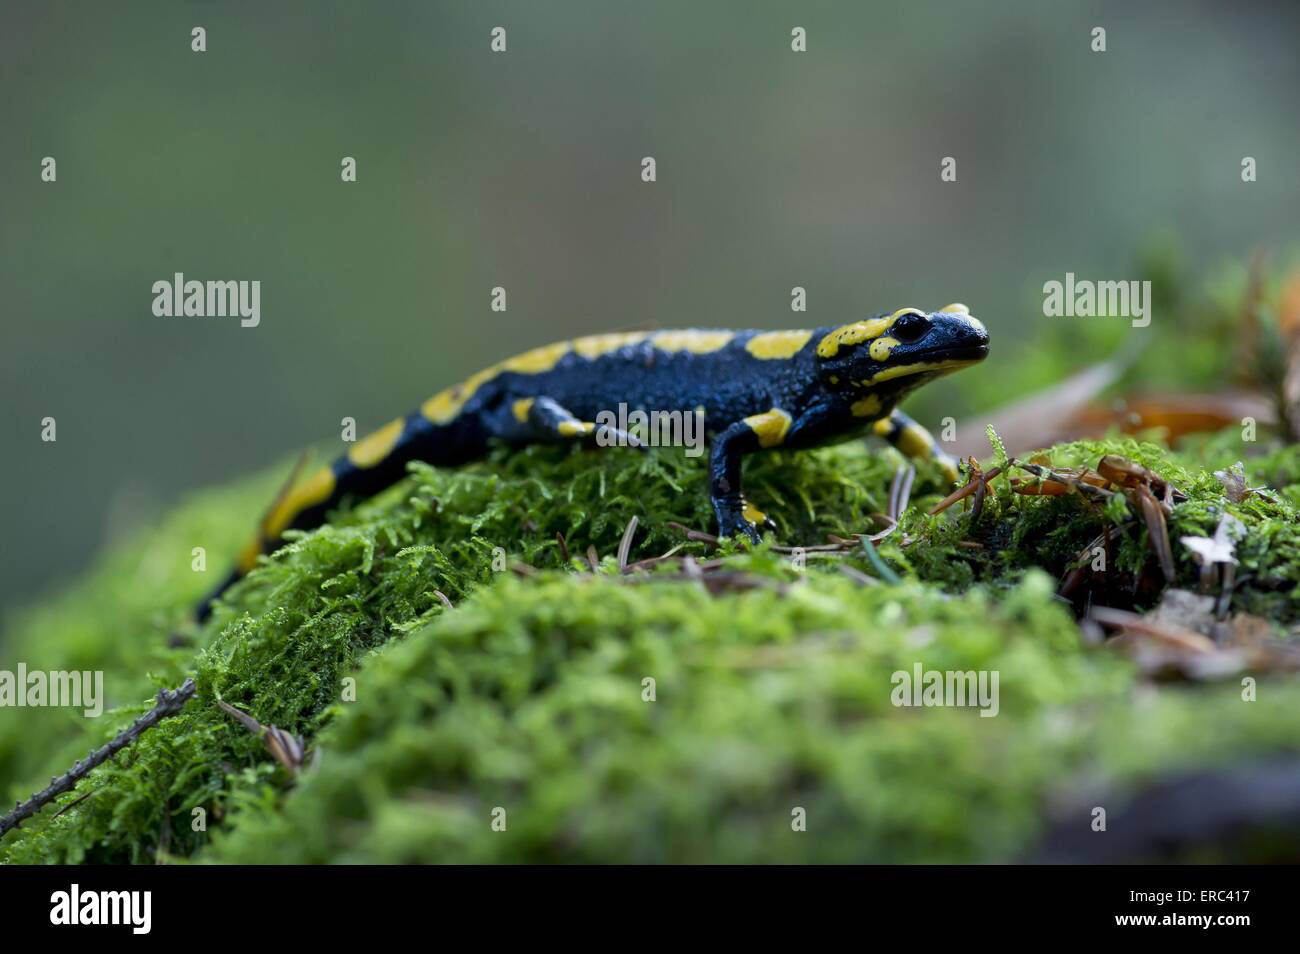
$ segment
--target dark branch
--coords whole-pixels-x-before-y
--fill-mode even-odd
[[[0,818],[0,838],[60,795],[71,790],[92,770],[137,740],[140,735],[166,718],[178,714],[197,690],[193,678],[186,680],[179,688],[159,691],[155,706],[103,746],[94,750],[62,775],[52,778],[50,785],[23,802],[16,803],[14,810]]]

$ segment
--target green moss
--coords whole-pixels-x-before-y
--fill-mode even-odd
[[[5,655],[36,668],[104,669],[113,712],[93,722],[54,709],[0,710],[0,789],[19,798],[137,715],[154,689],[196,673],[201,696],[59,802],[0,843],[5,861],[150,861],[164,840],[171,856],[220,861],[721,860],[1004,860],[1028,849],[1044,825],[1046,798],[1080,775],[1097,784],[1133,785],[1167,771],[1300,748],[1297,683],[1278,677],[1249,705],[1234,686],[1151,688],[1115,653],[1083,648],[1069,608],[1053,597],[1056,576],[1108,520],[1123,539],[1116,565],[1136,576],[1148,558],[1143,526],[1122,508],[1092,509],[1077,499],[991,495],[978,522],[962,512],[925,516],[938,487],[923,482],[900,531],[881,543],[881,557],[905,577],[902,586],[861,586],[837,571],[841,563],[875,575],[861,555],[810,555],[805,573],[772,551],[722,553],[753,587],[711,593],[665,565],[650,580],[621,578],[612,559],[629,518],[640,520],[632,559],[678,550],[704,558],[669,522],[711,530],[702,464],[671,453],[593,453],[539,447],[451,472],[419,467],[405,483],[287,545],[233,592],[204,629],[181,622],[273,490],[274,475],[192,501],[158,527],[113,551],[82,585],[9,623]],[[1294,449],[1248,460],[1250,481],[1278,487],[1277,499],[1228,504],[1210,472],[1244,455],[1226,439],[1179,454],[1131,441],[1067,445],[1051,452],[1055,465],[1093,464],[1104,451],[1133,457],[1170,478],[1192,498],[1176,510],[1170,533],[1210,533],[1225,510],[1249,526],[1238,605],[1293,627],[1300,588],[1300,453]],[[851,446],[812,453],[760,455],[746,467],[750,495],[779,520],[783,540],[808,544],[873,526],[898,458]],[[1000,672],[1001,714],[981,719],[970,709],[899,709],[890,704],[890,674],[913,667]],[[213,704],[218,697],[309,741],[320,761],[295,781],[270,758],[263,744]],[[191,547],[207,546],[213,574],[190,572]],[[1192,586],[1197,568],[1178,552],[1179,580]],[[605,561],[596,575],[580,560],[592,546]],[[808,831],[791,832],[793,808],[807,809]],[[501,566],[516,561],[542,571],[523,579]],[[505,808],[507,832],[491,830],[493,808]],[[207,831],[192,830],[195,808],[207,815]],[[655,702],[643,701],[644,679],[655,679]],[[564,561],[555,534],[563,533],[573,559]]]

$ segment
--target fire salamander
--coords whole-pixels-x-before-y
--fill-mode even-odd
[[[262,521],[257,538],[246,548],[233,574],[199,607],[199,619],[209,616],[211,601],[254,567],[259,556],[277,548],[285,530],[316,528],[345,497],[367,498],[402,478],[410,460],[451,467],[483,457],[494,439],[516,446],[542,441],[594,441],[597,417],[624,405],[628,411],[702,413],[706,438],[710,441],[709,492],[721,535],[742,535],[754,542],[773,522],[744,498],[741,486],[741,457],[769,447],[809,448],[873,432],[912,457],[936,457],[955,480],[956,462],[938,449],[930,433],[894,408],[904,396],[925,382],[984,359],[988,349],[987,330],[964,306],[953,304],[933,314],[910,308],[832,328],[785,331],[692,330],[602,334],[545,346],[495,365],[430,398],[415,412],[395,420],[355,444],[348,453],[283,492]]]

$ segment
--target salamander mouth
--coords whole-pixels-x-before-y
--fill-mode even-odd
[[[968,346],[943,348],[920,356],[922,361],[938,363],[953,361],[968,362],[979,362],[988,356],[989,348],[987,344],[974,344]]]

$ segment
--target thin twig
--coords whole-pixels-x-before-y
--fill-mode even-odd
[[[700,531],[695,530],[677,522],[669,521],[667,525],[672,528],[684,533],[688,540],[696,542],[702,542],[715,547],[719,544],[719,537]]]
[[[757,589],[768,590],[783,594],[788,590],[788,585],[784,583],[741,571],[720,570],[707,573],[691,572],[689,563],[683,563],[683,572],[679,574],[629,575],[622,582],[633,584],[673,582],[699,582],[711,595],[730,590],[746,590]]]
[[[260,734],[263,728],[260,722],[247,713],[228,703],[223,700],[218,699],[217,702],[218,707],[241,723],[249,732],[256,734]]]
[[[236,719],[250,732],[261,737],[271,755],[293,774],[297,774],[302,768],[305,754],[305,740],[275,726],[261,723],[251,715],[219,698],[216,703],[222,710]]]
[[[1216,650],[1214,642],[1202,634],[1181,627],[1161,624],[1145,618],[1135,613],[1110,607],[1092,606],[1089,617],[1104,626],[1123,629],[1154,639],[1178,650],[1196,653],[1210,653]]]
[[[1068,475],[1064,475],[1050,468],[1044,468],[1034,464],[1028,463],[1015,462],[1015,465],[1042,479],[1048,479],[1071,488],[1082,495],[1100,501],[1105,501],[1115,496],[1116,492],[1112,491],[1084,482],[1077,478]]]
[[[686,544],[682,543],[675,546],[665,553],[659,556],[647,558],[628,564],[626,568],[627,572],[642,570],[676,558],[676,553]]]
[[[880,575],[883,580],[894,585],[901,585],[902,581],[899,577],[883,560],[879,555],[869,539],[864,538],[862,542],[863,549],[869,561]]]
[[[24,801],[16,804],[14,810],[0,818],[0,838],[60,795],[70,791],[91,771],[137,740],[141,734],[164,719],[179,713],[196,691],[196,683],[189,677],[179,688],[159,691],[155,706],[106,744],[90,753],[62,775],[53,777],[49,786]]]
[[[97,790],[92,789],[69,802],[60,808],[52,817],[58,817],[70,810],[96,793]]]
[[[855,568],[846,564],[839,564],[838,568],[840,572],[860,585],[869,586],[880,585],[880,581],[875,578],[863,573]]]
[[[893,524],[897,525],[906,509],[910,498],[911,491],[915,476],[915,468],[909,465],[905,465],[898,468],[891,483],[889,509],[888,514]]]
[[[971,524],[974,525],[979,519],[981,515],[988,486],[987,478],[980,474],[977,479],[978,483],[973,495],[973,501],[971,509]]]
[[[821,545],[797,546],[772,546],[771,551],[776,553],[791,554],[797,550],[801,551],[806,554],[843,552],[857,546],[857,539]]]
[[[632,542],[638,523],[638,519],[634,514],[628,522],[617,552],[617,561],[620,572],[624,573],[628,572],[628,558]]]
[[[974,477],[962,486],[935,505],[927,512],[931,515],[936,515],[969,496],[979,488],[1002,474],[1003,468],[999,466],[992,469],[985,474]],[[1014,465],[1019,463],[1013,459],[1009,462]]]
[[[1170,584],[1174,583],[1176,578],[1176,569],[1173,559],[1171,546],[1168,535],[1167,522],[1158,502],[1146,485],[1140,485],[1135,492],[1139,509],[1147,526],[1151,548],[1156,554],[1166,582]]]
[[[1216,603],[1215,612],[1216,618],[1222,620],[1226,618],[1231,602],[1235,585],[1236,567],[1234,563],[1227,563],[1223,565],[1223,579],[1221,593]]]

